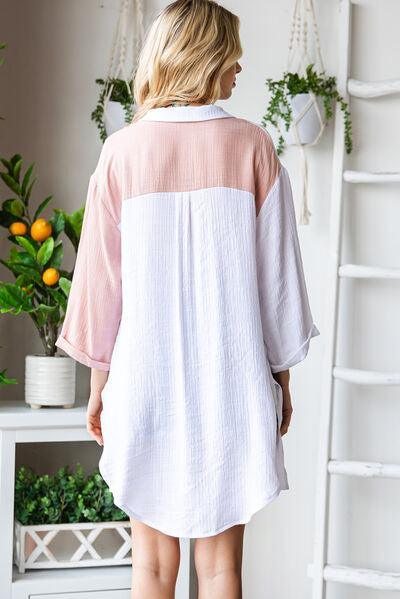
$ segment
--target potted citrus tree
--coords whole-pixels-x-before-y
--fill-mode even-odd
[[[0,158],[3,168],[0,172],[1,178],[10,191],[10,197],[4,200],[0,212],[0,225],[9,232],[8,239],[11,244],[9,257],[0,261],[12,274],[15,280],[11,282],[0,281],[0,313],[8,313],[17,315],[23,312],[29,314],[42,342],[43,353],[25,356],[25,400],[33,408],[38,408],[44,405],[60,405],[66,407],[73,406],[75,399],[75,376],[76,362],[68,356],[57,356],[55,342],[65,314],[73,272],[63,268],[63,244],[59,234],[64,233],[70,241],[77,253],[83,218],[84,206],[71,214],[59,209],[53,209],[53,214],[49,219],[41,215],[53,198],[50,194],[38,206],[32,216],[30,206],[32,189],[36,179],[33,175],[34,164],[30,165],[22,175],[22,157],[16,153],[10,159]]]

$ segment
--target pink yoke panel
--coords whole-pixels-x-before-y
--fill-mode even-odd
[[[258,214],[281,169],[270,135],[259,126],[243,119],[229,117],[190,122],[140,121],[123,128],[107,138],[102,148],[98,163],[89,183],[82,231],[68,304],[63,326],[56,345],[87,366],[108,370],[121,316],[122,304],[121,273],[121,248],[120,227],[122,201],[147,193],[188,191],[214,187],[227,187],[251,192],[255,199],[255,213]]]
[[[260,127],[246,120],[232,117],[194,122],[177,123],[173,122],[140,121],[129,126],[116,135],[109,138],[110,154],[117,154],[121,157],[120,170],[120,180],[123,184],[120,197],[124,199],[147,193],[160,192],[187,191],[218,186],[236,188],[254,193],[257,214],[280,172],[280,164],[272,141],[268,133]],[[113,198],[117,203],[120,198]]]

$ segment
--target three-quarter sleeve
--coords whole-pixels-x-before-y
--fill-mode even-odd
[[[262,327],[267,356],[272,372],[278,372],[288,369],[304,359],[307,355],[311,338],[321,334],[313,321],[307,292],[296,222],[295,212],[289,175],[286,169],[272,152],[274,179],[260,205],[256,219],[256,242],[257,270]]]
[[[96,168],[89,181],[81,233],[66,311],[61,331],[55,344],[77,361],[89,367],[105,370],[109,370],[112,353],[121,318],[122,304],[121,279],[120,196],[118,189],[118,178],[115,167],[115,163],[106,140]]]

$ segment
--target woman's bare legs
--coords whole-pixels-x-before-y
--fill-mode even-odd
[[[214,536],[195,539],[194,558],[199,588],[198,599],[242,599],[242,586],[241,577],[243,546],[243,540],[245,524],[234,526]]]
[[[131,518],[132,542],[132,599],[174,599],[175,586],[179,568],[180,558],[180,551],[179,538],[167,535],[143,523]]]

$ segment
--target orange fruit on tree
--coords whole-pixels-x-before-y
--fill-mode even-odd
[[[23,286],[20,288],[25,291],[28,295],[31,295],[33,293],[33,289],[30,289],[30,291],[27,287]]]
[[[9,227],[9,230],[12,235],[25,235],[27,232],[27,226],[24,222],[20,221],[15,221],[17,222],[13,222]]]
[[[31,227],[30,231],[31,237],[35,240],[40,242],[44,241],[51,236],[52,232],[52,227],[50,223],[44,218],[40,218],[35,220]]]
[[[42,279],[46,284],[47,285],[51,286],[57,283],[60,277],[60,275],[57,269],[50,267],[45,270],[42,275]]]

